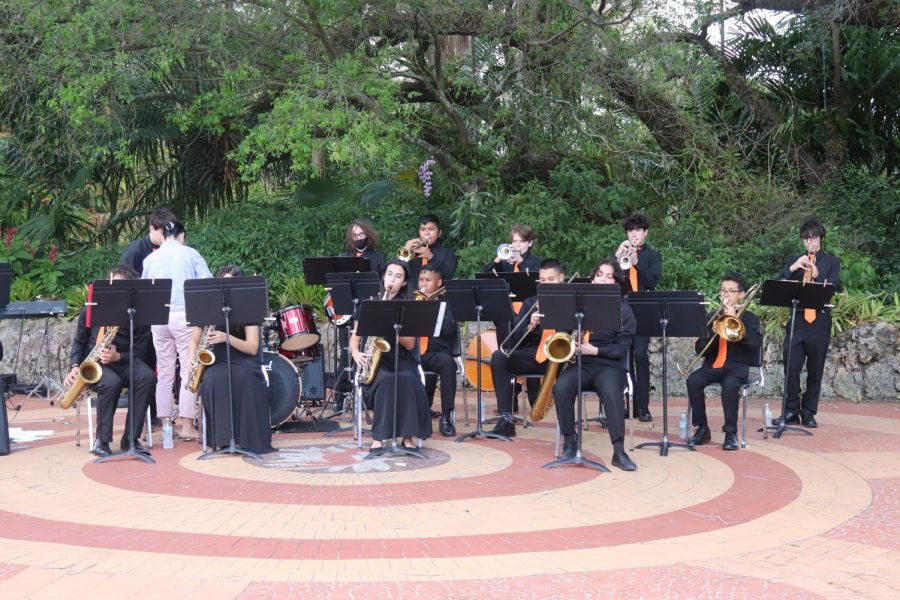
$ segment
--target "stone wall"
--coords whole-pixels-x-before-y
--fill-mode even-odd
[[[832,342],[826,364],[821,397],[853,401],[875,400],[882,401],[897,401],[900,396],[900,325],[873,322],[839,334]],[[19,382],[37,382],[45,371],[48,358],[50,375],[59,380],[68,369],[68,354],[76,323],[53,319],[49,323],[49,341],[45,348],[41,347],[44,325],[42,320],[13,320],[0,322],[0,338],[5,350],[3,360],[0,364],[0,373],[17,372]],[[768,343],[765,353],[765,396],[780,398],[783,380],[780,344]],[[677,339],[670,342],[669,355],[668,383],[670,396],[682,396],[686,394],[684,382],[675,368],[675,361],[694,340]],[[661,396],[661,342],[655,338],[650,345],[653,396]],[[22,342],[17,367],[13,369],[14,355],[21,331]],[[320,325],[320,332],[324,332],[326,325]],[[801,375],[801,382],[805,381],[805,375]]]

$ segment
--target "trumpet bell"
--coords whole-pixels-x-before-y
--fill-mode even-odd
[[[513,247],[509,244],[500,244],[497,249],[497,256],[502,260],[507,261],[511,259],[514,253]]]
[[[631,268],[632,264],[630,255],[627,254],[618,259],[618,263],[621,270],[625,271]]]
[[[397,252],[397,258],[402,261],[409,262],[412,256],[412,252],[404,247],[400,247]]]

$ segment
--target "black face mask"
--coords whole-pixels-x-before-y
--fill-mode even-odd
[[[368,238],[358,239],[354,240],[354,244],[357,250],[361,251],[365,250],[368,246]]]

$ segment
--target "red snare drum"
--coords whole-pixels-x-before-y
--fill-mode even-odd
[[[350,321],[351,315],[341,315],[336,313],[333,304],[333,300],[330,292],[328,292],[323,303],[329,321],[334,325],[338,327],[345,325]]]
[[[293,351],[300,350],[316,345],[321,340],[315,322],[313,308],[307,305],[293,305],[277,311],[275,315],[281,349]]]
[[[320,357],[320,346],[316,344],[305,349],[296,351],[285,350],[283,347],[278,350],[280,354],[296,364],[303,364],[314,360]]]

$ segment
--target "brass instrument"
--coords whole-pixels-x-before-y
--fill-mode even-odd
[[[687,354],[690,348],[676,362],[676,366],[681,376],[685,377],[691,373],[700,359],[718,337],[724,338],[729,342],[737,342],[743,339],[746,333],[746,328],[740,317],[752,301],[761,284],[755,284],[748,291],[743,303],[736,305],[736,315],[730,315],[724,314],[724,307],[715,312],[707,323],[707,327],[713,331],[713,335],[701,351],[695,357],[686,370],[680,367],[679,363]]]
[[[414,254],[415,250],[422,248],[429,248],[428,240],[421,240],[409,250],[404,246],[399,247],[397,253],[397,258],[402,261],[407,262],[411,260],[415,256]]]
[[[205,367],[213,364],[216,359],[214,353],[210,350],[210,346],[207,340],[208,335],[215,330],[215,325],[209,325],[202,328],[200,341],[194,355],[194,360],[192,364],[192,368],[188,375],[188,383],[187,388],[190,392],[195,393],[199,390],[200,381]]]
[[[510,261],[517,253],[516,249],[510,244],[505,243],[498,246],[497,251],[497,256],[503,261]]]
[[[414,293],[414,300],[419,301],[427,301],[440,300],[444,297],[446,293],[446,287],[441,287],[433,293],[429,294],[422,290],[416,290]]]
[[[547,339],[544,344],[544,351],[550,363],[542,380],[539,392],[531,412],[531,419],[536,422],[543,419],[553,404],[554,400],[552,392],[559,370],[560,364],[569,362],[573,356],[575,351],[574,337],[570,334],[565,332],[556,332]]]
[[[119,326],[114,326],[107,329],[101,328],[102,335],[86,358],[79,366],[78,376],[74,383],[67,389],[62,391],[54,400],[62,409],[68,409],[78,399],[88,386],[96,383],[102,378],[102,369],[99,359],[101,351],[109,348],[118,332]]]
[[[813,278],[812,277],[813,268],[816,262],[816,254],[810,251],[808,257],[809,265],[805,271],[802,282],[804,285],[811,282]]]
[[[382,354],[389,352],[391,350],[391,346],[389,342],[382,337],[372,336],[367,339],[364,352],[368,357],[365,365],[360,368],[359,378],[364,385],[370,385],[374,382],[377,372]],[[386,300],[389,292],[387,289],[380,300]]]
[[[626,271],[631,268],[634,263],[634,259],[636,251],[636,247],[629,242],[625,252],[618,258],[618,262],[619,266],[622,271]]]
[[[539,308],[539,302],[536,302],[521,318],[517,324],[513,327],[509,333],[499,345],[500,349],[507,357],[511,355],[534,330],[538,326],[529,324],[528,328],[520,340],[508,351],[504,350],[503,347],[511,338],[521,325],[527,321],[532,312]],[[577,271],[573,276],[568,279],[566,283],[570,283],[580,275]]]

